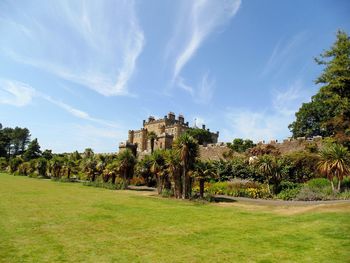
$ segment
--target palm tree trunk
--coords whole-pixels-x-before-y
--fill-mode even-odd
[[[182,172],[182,199],[186,199],[187,190],[186,187],[187,186],[186,179],[186,169],[184,164]]]
[[[338,184],[337,188],[338,192],[340,191],[341,181],[338,177]]]
[[[334,186],[333,179],[329,182],[331,182],[332,191],[334,192],[335,190]]]
[[[204,196],[204,179],[202,178],[199,179],[200,194],[200,198],[203,198]]]
[[[125,190],[127,187],[127,169],[125,169],[123,175],[123,183],[124,185],[123,186]]]

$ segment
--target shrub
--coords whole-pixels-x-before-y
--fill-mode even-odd
[[[142,177],[133,177],[132,179],[131,177],[130,183],[131,185],[140,186],[147,184],[145,183],[145,179]]]
[[[109,189],[114,190],[123,189],[118,187],[120,187],[120,185],[118,184],[106,183],[102,182],[94,181],[96,182],[86,181],[88,182],[84,182],[83,185],[87,186],[91,186],[96,187]]]
[[[286,155],[285,154],[285,158],[289,164],[290,168],[289,166],[288,176],[285,178],[289,181],[297,183],[303,183],[311,179],[316,177],[317,173],[317,164],[319,160],[319,159],[318,155],[314,153],[302,152],[293,152]]]
[[[293,189],[298,188],[300,189],[301,185],[300,184],[288,181],[282,181],[279,186],[279,189],[280,191],[289,190]]]
[[[227,195],[239,197],[260,198],[266,198],[270,197],[270,195],[267,186],[253,181],[243,180],[236,180],[231,181],[227,182],[219,182],[210,184],[206,190],[211,195]]]
[[[294,188],[287,188],[281,191],[277,196],[278,199],[287,200],[292,200],[296,199],[301,189],[301,187],[298,187]]]
[[[19,166],[23,161],[21,158],[17,157],[13,158],[11,158],[9,162],[10,172],[13,173],[17,171]]]
[[[341,189],[346,190],[350,190],[350,176],[346,177],[345,177],[341,183]]]
[[[172,190],[170,189],[168,189],[164,188],[161,193],[162,197],[170,197],[174,195]]]
[[[326,188],[331,187],[329,180],[325,178],[314,178],[316,179],[312,179],[307,182],[307,184],[310,188],[315,189],[322,189]]]
[[[311,188],[307,185],[303,187],[297,195],[295,199],[297,200],[304,201],[328,200],[336,198],[332,195],[332,191],[328,192],[328,193],[324,191],[320,191],[315,188]]]
[[[8,165],[8,163],[5,157],[0,157],[0,171],[5,171]]]
[[[350,191],[348,190],[345,191],[340,193],[337,195],[338,200],[339,199],[350,199]]]

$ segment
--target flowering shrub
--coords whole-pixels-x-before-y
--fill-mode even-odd
[[[206,192],[212,195],[226,195],[238,197],[261,198],[267,198],[271,196],[266,185],[261,184],[256,182],[245,180],[234,180],[232,181],[223,182],[209,183],[205,184],[205,192]],[[194,191],[199,191],[195,185]]]

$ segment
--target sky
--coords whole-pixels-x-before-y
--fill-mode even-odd
[[[256,142],[263,140],[282,139],[292,136],[287,126],[295,119],[295,112],[320,89],[314,82],[324,69],[315,63],[314,58],[334,44],[337,29],[341,29],[350,34],[350,1],[344,0],[263,0],[176,0],[119,0],[60,0],[46,1],[34,0],[22,1],[0,0],[0,122],[5,127],[27,127],[31,132],[31,139],[37,138],[42,149],[51,149],[56,152],[82,151],[89,146],[96,152],[117,152],[119,142],[127,140],[128,129],[141,129],[143,119],[151,115],[160,118],[172,110],[176,115],[183,114],[191,126],[204,124],[213,131],[220,131],[219,141],[228,142],[235,138],[249,138]]]

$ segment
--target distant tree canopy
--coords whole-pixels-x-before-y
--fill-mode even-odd
[[[41,153],[40,146],[37,139],[36,137],[34,140],[30,142],[26,151],[24,152],[23,157],[24,160],[27,161],[40,157],[41,155]]]
[[[246,150],[251,148],[255,146],[255,145],[252,140],[249,139],[235,138],[232,143],[228,143],[227,146],[232,150],[236,152],[237,152],[241,153],[246,151]]]
[[[311,102],[303,104],[296,114],[296,120],[288,126],[294,137],[299,137],[303,136],[310,137],[317,135],[325,136],[334,136],[339,142],[350,145],[350,55],[350,37],[343,31],[338,31],[336,40],[332,47],[319,56],[321,57],[315,59],[316,63],[325,67],[321,75],[316,79],[315,83],[323,85],[317,94],[313,96]]]
[[[191,128],[186,131],[186,135],[187,134],[197,140],[200,145],[204,144],[205,143],[213,143],[213,140],[210,131],[209,131],[205,129],[195,128]]]
[[[16,128],[11,128],[5,127],[4,129],[0,123],[0,157],[6,157],[15,156],[24,153],[28,144],[30,141],[30,133],[28,129],[26,128],[14,127]]]

